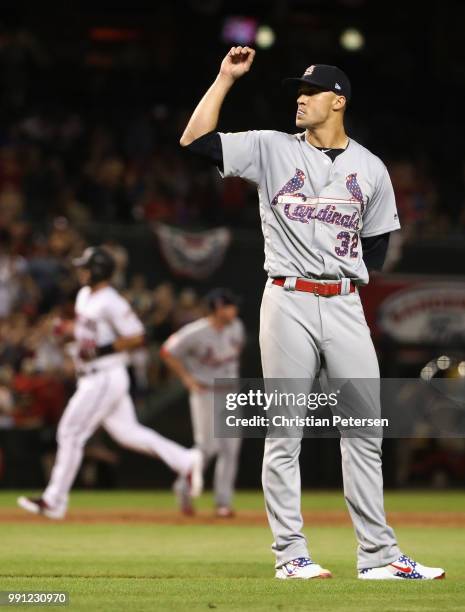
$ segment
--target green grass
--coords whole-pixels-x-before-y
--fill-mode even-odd
[[[109,509],[113,508],[146,510],[155,509],[175,509],[175,501],[173,495],[170,491],[76,491],[71,494],[71,508],[76,509]],[[385,506],[387,511],[442,512],[465,512],[465,491],[431,491],[420,490],[412,492],[385,491]],[[307,491],[302,494],[302,507],[306,510],[346,510],[342,491]],[[241,491],[236,494],[236,506],[243,510],[264,510],[263,496],[260,492],[248,491]],[[16,504],[16,498],[21,495],[34,493],[30,491],[2,491],[0,495],[0,508],[14,508]],[[212,495],[206,492],[196,505],[201,509],[207,509],[212,507]],[[41,494],[37,490],[34,494]]]
[[[335,577],[332,581],[281,582],[273,579],[273,560],[270,550],[271,537],[267,527],[227,525],[83,524],[38,521],[31,523],[0,524],[0,590],[67,590],[70,594],[70,610],[148,611],[153,610],[330,610],[429,611],[465,609],[465,536],[463,530],[449,527],[400,527],[395,530],[403,549],[423,562],[447,567],[447,580],[419,583],[362,583],[355,579],[355,541],[351,527],[306,526],[313,556],[333,571]],[[75,492],[72,497],[73,508],[170,508],[173,504],[170,494],[141,492],[95,493]],[[465,495],[460,493],[419,493],[410,494],[388,493],[386,506],[391,510],[465,511]],[[306,509],[336,509],[344,507],[341,493],[316,493],[303,496]],[[243,493],[237,499],[237,508],[263,508],[260,494]],[[0,493],[0,508],[13,507],[16,493]],[[211,498],[205,495],[200,506],[208,507]]]

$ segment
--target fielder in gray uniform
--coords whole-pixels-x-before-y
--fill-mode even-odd
[[[228,289],[214,289],[207,296],[207,303],[210,311],[209,315],[186,325],[168,338],[161,350],[161,357],[180,379],[189,391],[191,416],[195,446],[203,452],[205,469],[212,458],[217,457],[214,476],[214,490],[217,516],[223,518],[233,517],[232,500],[241,444],[240,438],[230,438],[217,439],[214,435],[214,394],[224,394],[236,390],[233,380],[239,378],[239,359],[245,340],[244,326],[238,316],[238,300]],[[181,475],[174,486],[179,498],[181,511],[191,515],[194,511],[188,489],[185,485],[185,480]],[[231,386],[214,390],[215,379],[231,379]]]
[[[261,310],[260,341],[264,379],[308,379],[308,391],[322,366],[330,378],[379,379],[377,358],[358,293],[358,287],[368,282],[367,262],[382,264],[390,233],[399,227],[394,195],[388,172],[381,160],[345,134],[344,117],[351,93],[349,78],[337,67],[319,64],[308,67],[302,77],[289,80],[295,88],[297,105],[295,122],[299,133],[289,134],[270,130],[235,133],[215,133],[222,103],[236,80],[250,70],[256,52],[248,47],[233,47],[223,60],[218,76],[195,110],[179,143],[217,163],[224,177],[239,176],[257,185],[265,249],[265,268],[268,274]],[[400,552],[393,530],[385,523],[380,438],[341,438],[341,450],[345,497],[358,539],[358,577],[362,579],[431,579],[445,576],[444,569],[425,567]],[[311,559],[302,529],[303,523],[300,508],[299,438],[268,438],[265,443],[262,479],[269,522],[273,533],[277,579],[331,577],[330,573]],[[379,396],[366,397],[375,413],[379,412]],[[306,409],[295,406],[297,416]]]

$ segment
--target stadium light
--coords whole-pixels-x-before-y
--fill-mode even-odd
[[[275,34],[272,28],[266,25],[261,25],[257,30],[255,42],[257,47],[263,49],[267,49],[271,47],[274,43],[276,38]]]
[[[364,47],[365,43],[365,39],[361,31],[355,28],[348,28],[341,33],[340,40],[340,45],[347,51],[353,52],[360,51]]]

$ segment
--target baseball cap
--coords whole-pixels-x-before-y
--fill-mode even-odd
[[[215,288],[208,292],[205,297],[208,307],[212,310],[219,306],[234,305],[239,306],[241,301],[239,297],[235,295],[232,291],[226,288]]]
[[[337,94],[346,97],[347,103],[350,99],[351,95],[351,86],[350,81],[346,74],[339,68],[335,66],[322,64],[315,64],[308,67],[300,78],[288,78],[283,81],[284,84],[307,84],[312,85],[325,91],[332,91]]]

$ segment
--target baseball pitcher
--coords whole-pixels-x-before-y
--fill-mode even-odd
[[[215,132],[224,99],[237,80],[250,70],[256,53],[250,47],[233,47],[223,60],[218,76],[195,110],[179,143],[215,162],[224,177],[239,176],[256,185],[265,244],[265,266],[268,276],[261,307],[260,342],[264,379],[308,379],[308,393],[321,365],[329,378],[379,379],[377,358],[358,293],[358,287],[369,282],[368,269],[381,268],[391,233],[399,227],[394,195],[387,169],[381,160],[346,134],[344,118],[351,95],[351,85],[345,73],[335,66],[317,64],[309,66],[301,77],[288,80],[295,89],[297,106],[295,121],[299,133],[289,134],[271,130],[234,133]],[[400,552],[393,530],[387,525],[384,511],[381,454],[381,438],[341,438],[341,450],[345,497],[358,541],[358,578],[363,579],[430,579],[444,577],[444,569],[424,566]],[[301,439],[268,437],[265,442],[262,479],[269,522],[274,538],[277,579],[330,577],[331,573],[312,560],[302,530],[299,458]],[[367,394],[374,413],[380,414],[379,397]],[[303,416],[306,408],[295,406],[296,416]]]
[[[239,377],[239,360],[245,339],[244,327],[238,316],[237,298],[228,289],[214,289],[207,296],[207,303],[210,311],[209,315],[186,325],[167,339],[161,350],[161,357],[180,379],[189,391],[191,417],[195,446],[202,451],[205,466],[216,456],[214,479],[214,490],[217,516],[221,518],[233,517],[232,500],[241,444],[240,438],[217,439],[214,435],[214,395],[227,393],[236,390],[233,380]],[[192,514],[194,510],[186,481],[181,475],[175,484],[175,490],[179,499],[181,511],[185,514]],[[214,387],[215,379],[231,379],[231,386],[223,388]],[[225,403],[225,397],[219,401]]]
[[[50,481],[42,496],[37,499],[22,497],[18,499],[19,506],[32,513],[42,514],[51,519],[60,519],[65,516],[68,504],[68,495],[82,461],[84,444],[98,427],[102,426],[114,440],[124,447],[161,459],[174,471],[185,478],[189,484],[191,496],[199,495],[202,488],[202,455],[197,449],[187,449],[140,424],[137,420],[133,403],[129,393],[129,379],[127,371],[128,352],[144,345],[144,328],[128,303],[109,283],[116,267],[112,256],[102,248],[89,247],[82,257],[74,261],[82,287],[78,293],[75,305],[75,320],[58,323],[63,333],[72,333],[76,341],[75,365],[78,377],[77,388],[66,408],[59,424],[57,434],[58,450]]]

